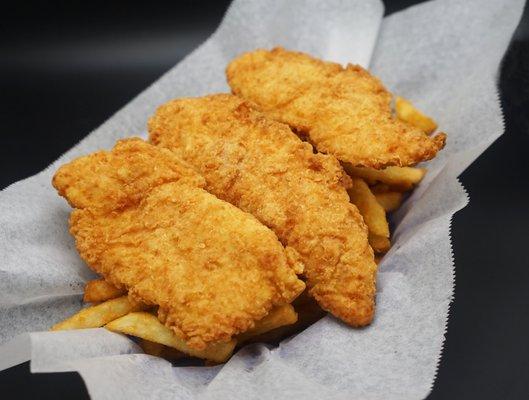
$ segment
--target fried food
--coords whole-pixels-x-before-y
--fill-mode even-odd
[[[97,303],[105,301],[122,296],[126,294],[126,289],[118,288],[103,279],[98,279],[87,282],[85,286],[84,294],[83,299],[84,302]]]
[[[118,298],[106,301],[98,305],[85,308],[80,311],[71,317],[55,325],[51,329],[52,331],[80,329],[95,328],[101,327],[110,322],[131,312],[143,310],[146,308],[146,304],[129,299],[126,295]]]
[[[386,212],[391,212],[397,210],[400,206],[402,202],[403,196],[402,192],[396,192],[388,191],[386,192],[374,193],[375,196],[378,203],[383,207]]]
[[[247,334],[244,333],[238,337],[238,345],[250,343],[262,342],[276,344],[286,338],[302,331],[325,316],[326,314],[312,297],[308,296],[305,290],[292,304],[297,315],[297,320],[293,323],[283,325],[267,331],[258,335],[246,338],[244,342],[241,341],[241,336]]]
[[[381,235],[378,235],[371,233],[369,235],[369,242],[374,251],[377,255],[385,253],[390,250],[391,244],[389,238]]]
[[[57,190],[69,203],[72,207],[80,209],[89,208],[107,212],[135,205],[152,189],[166,182],[176,182],[185,183],[197,187],[203,187],[205,183],[202,177],[170,152],[152,146],[138,138],[119,140],[112,152],[100,151],[87,156],[78,158],[60,168],[53,177],[52,184]]]
[[[369,234],[369,242],[374,251],[378,253],[388,251],[390,246],[389,237],[389,227],[384,208],[378,202],[375,196],[371,191],[366,183],[361,178],[352,178],[352,186],[347,190],[352,203],[356,205],[364,220],[368,228]]]
[[[186,354],[178,350],[173,347],[166,346],[159,343],[154,342],[144,339],[139,338],[138,343],[144,352],[146,354],[154,356],[163,358],[170,361],[175,361],[180,359],[186,356]]]
[[[397,118],[410,124],[422,130],[427,134],[433,133],[437,128],[437,123],[433,119],[429,117],[424,114],[419,110],[408,100],[397,96],[395,100],[395,110]]]
[[[425,168],[397,167],[390,167],[380,170],[369,168],[353,167],[345,163],[344,168],[350,176],[358,177],[363,179],[370,185],[381,183],[386,184],[390,188],[397,191],[406,191],[410,190],[422,180],[426,173]]]
[[[442,132],[431,138],[420,129],[392,115],[391,103],[392,97],[380,81],[360,66],[350,65],[344,68],[340,64],[322,61],[302,53],[276,48],[272,50],[257,50],[246,53],[233,60],[227,68],[227,79],[233,93],[254,103],[255,107],[272,118],[290,125],[300,135],[307,136],[320,152],[334,155],[341,161],[350,163],[354,166],[372,167],[378,169],[388,166],[409,166],[432,158],[444,147],[446,135]]]
[[[170,151],[155,147],[140,140],[120,141],[111,152],[101,152],[81,158],[61,168],[54,182],[60,193],[65,194],[71,204],[78,207],[71,215],[70,228],[81,256],[89,266],[116,287],[127,289],[130,297],[150,305],[159,305],[159,316],[165,325],[190,347],[199,350],[212,343],[227,342],[235,335],[251,328],[275,306],[291,302],[306,286],[295,274],[303,269],[298,254],[292,249],[284,249],[273,232],[261,224],[254,217],[196,186],[204,183],[201,177],[187,167]],[[100,184],[91,196],[88,192],[90,187],[85,178],[90,182],[99,180]]]
[[[268,332],[283,326],[295,324],[298,320],[298,316],[294,308],[291,304],[285,304],[285,305],[277,307],[270,311],[270,313],[262,319],[256,323],[255,327],[237,336],[237,342],[240,344],[248,341],[267,332]]]
[[[155,144],[172,150],[205,177],[208,191],[252,214],[277,234],[282,243],[296,249],[305,264],[305,275],[310,293],[323,308],[351,325],[362,326],[371,322],[374,311],[376,265],[367,238],[367,229],[356,207],[351,204],[345,188],[351,181],[333,156],[314,153],[311,145],[303,142],[286,125],[269,119],[255,110],[246,102],[232,95],[222,94],[204,97],[173,100],[160,107],[149,122],[150,140]]]
[[[190,346],[180,338],[170,329],[165,326],[152,314],[145,312],[134,312],[128,314],[109,323],[104,327],[114,332],[122,333],[140,338],[174,348],[181,352],[192,356],[209,360],[220,363],[226,361],[231,355],[236,344],[236,340],[232,339],[226,342],[213,343],[203,348],[198,350]]]

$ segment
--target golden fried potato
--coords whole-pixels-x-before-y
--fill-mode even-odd
[[[248,330],[237,337],[237,341],[240,343],[246,342],[252,338],[282,326],[293,324],[297,322],[298,317],[296,312],[291,304],[284,304],[286,305],[279,306],[274,309],[266,316],[261,320],[256,322],[254,328]]]
[[[307,291],[304,291],[292,304],[297,314],[297,322],[288,325],[284,325],[247,339],[246,343],[271,343],[275,344],[292,335],[302,331],[322,318],[326,313],[318,304],[316,300],[308,295]]]
[[[55,325],[50,329],[53,331],[64,330],[81,329],[102,327],[108,323],[131,312],[142,310],[147,307],[142,303],[136,302],[130,299],[126,295],[118,298],[110,300],[94,306],[83,309],[71,317]]]
[[[384,183],[377,183],[373,185],[371,185],[369,186],[372,193],[376,195],[376,194],[385,193],[393,191],[393,189],[388,185]]]
[[[385,253],[390,249],[391,245],[389,238],[382,236],[373,234],[369,234],[369,242],[375,253]]]
[[[144,339],[140,339],[138,342],[139,346],[141,347],[145,354],[160,357],[162,353],[165,346],[159,343],[153,342],[149,340]]]
[[[379,203],[364,180],[357,178],[352,178],[353,184],[348,190],[349,195],[352,203],[356,205],[364,219],[369,231],[368,239],[371,246],[376,253],[386,252],[390,246],[389,235],[390,237],[389,226],[386,217],[386,213],[384,209]]]
[[[145,312],[133,312],[111,322],[104,327],[110,330],[116,332],[134,336],[167,346],[174,348],[188,355],[217,362],[224,362],[230,357],[236,344],[236,340],[233,339],[227,342],[210,343],[204,349],[199,350],[189,347],[184,340],[176,336],[174,332],[162,324],[155,315]]]
[[[163,358],[172,361],[177,360],[186,356],[184,353],[174,348],[166,346],[162,344],[154,342],[144,339],[140,339],[139,344],[145,353],[146,354],[155,356]]]
[[[403,194],[399,192],[395,192],[387,191],[389,192],[375,193],[374,194],[379,204],[383,207],[386,212],[390,212],[394,211],[400,207],[403,198]]]
[[[352,187],[348,189],[348,192],[352,203],[356,205],[364,219],[371,236],[372,234],[384,237],[389,238],[389,227],[386,218],[386,214],[382,206],[377,202],[376,198],[370,190],[367,184],[361,179],[357,178],[353,178],[353,183]]]
[[[397,118],[412,125],[428,134],[433,133],[437,128],[437,123],[431,118],[427,116],[420,111],[408,100],[404,98],[400,97],[396,97],[395,102],[395,109]]]
[[[364,179],[369,185],[374,185],[380,183],[388,185],[392,190],[399,191],[407,191],[411,189],[422,180],[427,170],[421,168],[403,167],[389,167],[379,170],[368,168],[353,167],[347,163],[344,167],[346,171],[350,176]]]

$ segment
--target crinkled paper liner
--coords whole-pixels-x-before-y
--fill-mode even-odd
[[[183,399],[228,398],[234,399],[321,398],[405,399],[425,397],[431,389],[437,373],[454,285],[454,262],[450,231],[453,214],[466,205],[469,197],[456,177],[503,132],[503,119],[496,86],[498,66],[521,15],[524,1],[436,0],[413,7],[382,19],[383,10],[380,1],[274,1],[238,0],[231,5],[219,29],[205,43],[43,172],[13,185],[0,193],[0,246],[2,257],[0,268],[0,342],[12,341],[0,347],[0,370],[30,359],[32,372],[79,371],[93,399],[179,398]],[[49,184],[57,165],[100,148],[110,148],[118,138],[141,134],[153,109],[168,99],[229,90],[224,79],[224,66],[238,53],[258,47],[273,47],[277,44],[340,62],[355,62],[367,66],[394,92],[408,98],[437,120],[448,135],[447,147],[429,164],[429,174],[392,219],[395,226],[393,247],[379,266],[376,321],[366,329],[352,329],[328,316],[274,349],[263,345],[246,346],[222,367],[173,367],[167,361],[146,355],[130,339],[101,329],[39,333],[79,308],[83,284],[94,276],[79,259],[67,227],[69,208]]]

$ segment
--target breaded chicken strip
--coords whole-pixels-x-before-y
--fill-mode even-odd
[[[79,158],[61,167],[53,177],[52,184],[73,208],[97,208],[107,212],[136,204],[153,188],[167,182],[175,182],[186,183],[192,186],[204,188],[205,184],[203,177],[198,174],[189,166],[169,151],[153,146],[138,138],[119,140],[112,151],[99,151],[87,156]]]
[[[254,103],[256,108],[272,118],[290,125],[298,134],[307,136],[319,151],[336,156],[339,160],[358,166],[370,167],[379,169],[388,166],[407,166],[431,159],[445,144],[445,134],[441,133],[431,138],[419,129],[394,117],[391,108],[391,96],[378,79],[359,66],[349,65],[345,68],[338,64],[319,60],[302,53],[276,48],[270,51],[258,50],[244,54],[233,60],[227,68],[227,78],[233,93]]]
[[[274,233],[248,214],[202,189],[203,179],[187,167],[170,151],[155,147],[140,140],[120,141],[111,152],[99,152],[76,160],[60,168],[53,181],[60,193],[64,193],[70,203],[79,208],[71,213],[70,228],[81,256],[91,268],[117,287],[125,287],[132,297],[145,303],[159,306],[160,319],[191,347],[202,349],[209,343],[229,340],[232,336],[251,328],[275,306],[290,302],[303,291],[305,284],[295,276],[303,268],[294,249],[284,249]],[[96,184],[93,194],[89,194],[91,184]]]
[[[352,325],[359,326],[368,324],[373,319],[376,266],[367,238],[367,229],[356,207],[350,203],[344,184],[351,183],[335,157],[314,153],[311,145],[303,142],[284,124],[268,119],[235,96],[225,94],[205,97],[174,100],[160,107],[149,123],[150,140],[154,143],[172,150],[205,177],[208,191],[252,214],[276,233],[283,244],[293,247],[301,254],[310,293],[324,309]]]

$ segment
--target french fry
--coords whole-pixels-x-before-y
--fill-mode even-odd
[[[160,356],[165,359],[172,361],[180,359],[186,357],[186,354],[172,347],[165,346],[164,345]]]
[[[393,191],[389,186],[389,185],[382,183],[376,183],[378,184],[370,185],[370,189],[372,193],[376,195],[376,194],[385,193]]]
[[[146,354],[160,357],[163,351],[164,345],[144,339],[140,339],[138,343],[144,352]]]
[[[435,121],[431,118],[427,116],[420,111],[408,100],[404,98],[400,97],[396,97],[395,102],[395,109],[397,118],[410,124],[422,130],[427,134],[431,134],[437,129],[437,125]]]
[[[217,362],[224,362],[230,357],[236,344],[236,340],[233,339],[228,342],[220,342],[211,344],[202,350],[193,349],[188,346],[185,341],[177,337],[172,330],[162,324],[155,315],[145,312],[133,312],[124,316],[109,323],[104,327],[112,331],[134,336],[167,346],[174,348],[184,353],[192,356]]]
[[[151,355],[163,358],[171,361],[179,359],[185,357],[185,354],[176,349],[154,342],[144,339],[140,339],[139,344],[145,353]]]
[[[403,194],[399,192],[384,192],[380,193],[374,193],[375,197],[379,204],[383,207],[386,212],[390,212],[394,211],[400,207],[403,198]]]
[[[271,343],[278,343],[282,340],[305,329],[320,319],[326,314],[312,297],[309,296],[305,290],[292,304],[297,314],[297,320],[295,323],[288,325],[284,325],[252,337],[248,339],[245,343],[254,343],[258,342]]]
[[[83,301],[85,302],[94,303],[102,302],[122,296],[127,293],[125,289],[120,289],[108,282],[103,279],[98,279],[89,281],[85,286]]]
[[[291,304],[284,304],[286,305],[279,306],[273,309],[262,319],[256,322],[254,328],[248,330],[237,336],[237,341],[241,343],[245,342],[257,336],[282,326],[293,324],[297,322],[298,316],[294,308]]]
[[[373,234],[369,234],[369,243],[375,252],[376,253],[385,253],[390,249],[391,245],[389,238],[382,236]]]
[[[144,304],[132,301],[127,296],[123,296],[118,298],[110,300],[94,306],[83,309],[71,317],[55,325],[51,329],[52,331],[94,328],[101,327],[118,318],[131,312],[142,310],[146,308]]]
[[[245,345],[251,343],[265,343],[274,344],[278,343],[285,338],[304,329],[304,328],[299,327],[299,319],[296,323],[289,325],[284,325],[263,333],[255,336],[249,337],[243,342],[238,341],[238,345]]]
[[[403,167],[397,167],[393,166],[380,170],[370,168],[356,167],[347,164],[344,166],[346,171],[350,176],[364,179],[369,185],[374,185],[380,182],[387,185],[394,190],[399,191],[407,191],[411,189],[422,180],[427,170],[421,168]]]
[[[361,179],[357,178],[353,178],[353,183],[352,187],[348,189],[348,192],[352,203],[356,205],[368,228],[370,235],[380,236],[382,237],[389,238],[389,228],[384,208],[378,203],[375,196],[370,190],[367,184]]]

